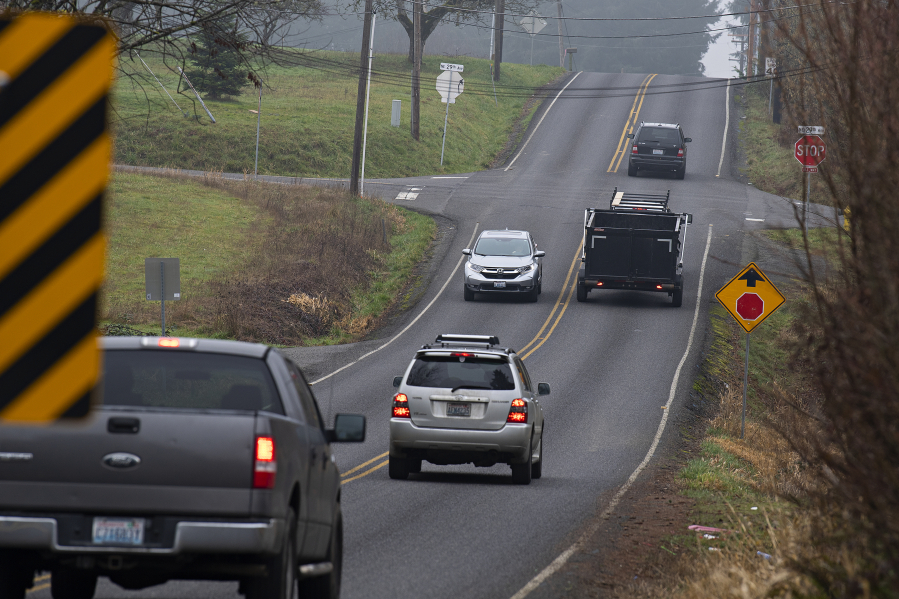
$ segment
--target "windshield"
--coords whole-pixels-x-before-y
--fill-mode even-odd
[[[518,238],[481,238],[476,245],[473,253],[486,256],[528,256],[530,253],[530,244],[526,239]]]
[[[676,129],[645,127],[641,130],[638,142],[650,142],[670,144],[680,144],[680,137],[679,133]]]
[[[283,408],[267,366],[263,360],[249,357],[185,352],[112,350],[104,352],[103,405],[198,409],[260,410],[283,414]]]
[[[425,387],[478,389],[493,390],[515,390],[515,384],[510,365],[502,360],[467,357],[441,356],[426,356],[416,359],[405,384],[412,386]]]

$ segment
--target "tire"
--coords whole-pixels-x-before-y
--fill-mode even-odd
[[[62,569],[53,572],[51,576],[51,594],[54,599],[93,599],[95,594],[98,577],[96,573],[81,570],[67,569]]]
[[[542,294],[542,278],[541,280],[538,284],[537,289],[538,296],[540,294]]]
[[[539,442],[539,450],[540,460],[532,463],[531,468],[531,479],[540,479],[542,476],[542,466],[544,458],[543,434],[541,431],[541,436]]]
[[[466,285],[463,289],[463,293],[464,301],[472,301],[474,298],[474,292],[470,290]]]
[[[392,456],[389,456],[388,469],[389,478],[396,480],[407,480],[409,473],[409,466],[407,460],[404,458],[400,458]]]
[[[637,176],[637,171],[636,167],[635,167],[629,163],[627,173],[628,176],[632,177]]]
[[[343,530],[342,513],[338,504],[328,550],[328,559],[332,565],[332,571],[328,574],[311,578],[298,580],[299,597],[303,599],[339,599],[342,571],[343,545]]]
[[[676,177],[677,179],[682,180],[685,178],[685,174],[686,168],[684,164],[684,167],[678,171],[677,170]]]
[[[577,286],[577,302],[585,302],[587,299],[588,291],[585,285],[579,283]]]
[[[531,291],[526,294],[526,302],[534,303],[538,301],[539,292],[538,287],[535,286]]]
[[[532,439],[529,443],[526,462],[521,464],[511,464],[512,474],[512,480],[514,484],[522,485],[526,485],[530,484],[532,477]]]
[[[673,292],[672,297],[672,307],[682,307],[683,292],[683,288],[678,288]]]
[[[297,587],[297,574],[298,566],[296,548],[296,516],[291,508],[288,515],[285,539],[280,553],[266,562],[267,575],[246,579],[246,599],[294,599],[294,592]]]
[[[409,474],[416,473],[416,474],[421,472],[422,464],[422,459],[417,459],[407,458],[406,461]]]

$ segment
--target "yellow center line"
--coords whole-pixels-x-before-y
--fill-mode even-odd
[[[40,582],[45,580],[49,580],[51,578],[51,574],[45,574],[40,576],[39,576],[34,579],[34,582]]]
[[[384,461],[384,462],[366,471],[361,474],[355,476],[341,481],[341,484],[345,484],[352,481],[366,476],[383,467],[388,465],[389,461]]]
[[[565,279],[566,283],[561,290],[558,298],[552,310],[543,324],[532,340],[520,350],[519,354],[523,354],[529,347],[542,338],[541,336],[551,320],[556,311],[562,303],[562,300],[568,280],[571,276],[582,250],[579,244],[576,252]]]
[[[577,285],[576,276],[572,283],[566,299],[565,303],[556,320],[545,337],[532,349],[522,356],[522,361],[531,355],[544,344],[547,339],[551,336],[554,330],[561,320],[570,302]]]
[[[44,584],[36,586],[34,586],[26,592],[30,593],[38,591],[43,590],[50,587],[51,586],[49,582]]]
[[[375,461],[383,458],[387,456],[389,452],[385,452],[361,464],[341,474],[342,477],[348,476],[348,475],[361,469]]]
[[[652,80],[657,74],[653,74],[647,76],[642,83],[634,100],[631,111],[627,118],[614,155],[613,156],[607,172],[616,172],[626,152],[627,145],[626,140],[626,134],[633,131],[633,128],[636,124],[646,91]]]

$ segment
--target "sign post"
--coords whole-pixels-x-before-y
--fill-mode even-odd
[[[531,38],[531,50],[530,65],[533,66],[533,45],[535,35],[547,25],[547,21],[536,13],[533,9],[527,16],[523,17],[519,24],[529,35]]]
[[[715,294],[716,298],[746,332],[743,399],[741,423],[741,439],[745,433],[745,417],[748,380],[750,334],[752,330],[777,310],[786,299],[755,263],[750,263]]]
[[[180,262],[178,258],[145,258],[145,280],[146,300],[151,301],[161,301],[161,314],[162,336],[166,336],[165,317],[165,300],[175,301],[181,299],[180,286]]]
[[[765,76],[770,79],[769,94],[769,104],[768,111],[771,112],[773,96],[773,81],[777,73],[776,58],[766,57]]]
[[[794,156],[803,166],[803,171],[806,175],[806,196],[804,205],[803,226],[807,226],[807,217],[810,194],[810,174],[818,172],[818,165],[826,158],[826,145],[819,135],[824,134],[824,127],[818,126],[799,126],[799,132],[804,134],[794,145]]]
[[[441,63],[441,69],[444,71],[437,77],[436,84],[436,88],[441,96],[441,101],[447,104],[445,118],[441,156],[441,166],[443,165],[446,136],[448,121],[449,104],[455,103],[455,98],[459,96],[464,90],[464,81],[461,76],[464,66],[455,64],[445,63]]]

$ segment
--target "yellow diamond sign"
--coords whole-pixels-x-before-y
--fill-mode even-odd
[[[785,298],[775,286],[755,263],[750,263],[715,294],[717,298],[739,324],[749,333],[775,311],[784,303]]]

